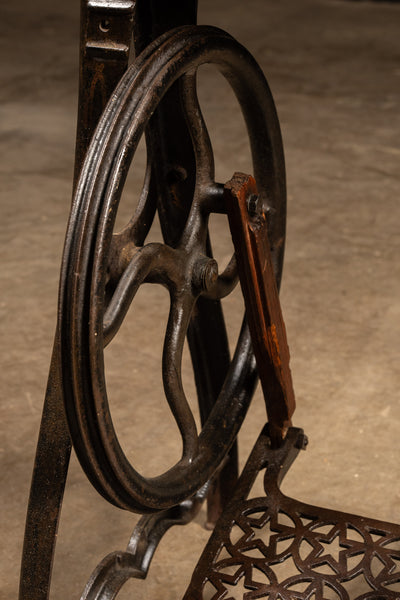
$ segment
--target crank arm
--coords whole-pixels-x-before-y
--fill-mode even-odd
[[[266,405],[270,428],[270,433],[273,443],[279,445],[286,434],[295,408],[295,399],[289,363],[289,351],[279,299],[278,290],[274,273],[268,236],[268,224],[259,204],[255,180],[250,176],[236,173],[230,182],[225,185],[225,198],[230,227],[237,260],[239,277],[245,302],[246,311],[253,347]]]

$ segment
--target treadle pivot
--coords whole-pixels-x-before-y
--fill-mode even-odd
[[[288,600],[398,600],[400,596],[400,526],[385,522],[312,506],[292,499],[282,494],[278,486],[305,440],[303,431],[290,428],[281,449],[272,449],[267,425],[262,432],[249,458],[230,503],[217,524],[195,570],[184,600],[216,600],[242,597],[246,600],[261,598]],[[265,468],[264,484],[266,496],[257,498],[248,498],[257,475]]]

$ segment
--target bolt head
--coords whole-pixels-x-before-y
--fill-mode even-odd
[[[196,262],[193,272],[193,283],[198,290],[207,292],[211,290],[217,280],[218,276],[218,264],[216,260],[203,256]]]
[[[307,447],[309,442],[308,438],[304,433],[300,433],[297,440],[296,445],[297,448],[301,450],[305,450]]]
[[[259,196],[255,194],[250,194],[248,198],[247,199],[247,204],[248,212],[250,216],[254,216],[258,214],[261,210],[262,206],[261,205],[261,200]]]
[[[204,265],[202,275],[202,286],[204,290],[209,291],[215,283],[218,277],[218,266],[217,261],[213,259],[209,259],[207,263]]]

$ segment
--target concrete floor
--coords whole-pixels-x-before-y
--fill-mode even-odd
[[[400,322],[399,199],[400,131],[400,5],[336,0],[284,0],[200,0],[199,22],[224,27],[252,51],[266,73],[277,104],[286,151],[289,202],[287,247],[282,296],[298,406],[294,423],[305,428],[311,443],[289,473],[283,490],[299,499],[395,522],[400,522],[399,454]],[[79,2],[40,1],[2,4],[0,115],[1,271],[1,485],[0,598],[16,598],[26,505],[55,324],[59,264],[70,201],[75,129]],[[148,474],[154,474],[173,461],[177,453],[176,434],[164,406],[158,373],[167,298],[156,289],[144,289],[136,301],[135,312],[107,356],[107,372],[116,423],[124,448]],[[53,596],[59,599],[78,598],[94,566],[108,551],[124,548],[137,517],[117,510],[97,496],[73,458],[64,505],[54,570]],[[190,527],[169,532],[159,549],[147,581],[127,583],[120,597],[179,599],[207,536],[203,512]],[[214,145],[219,180],[229,179],[235,170],[248,170],[249,158],[237,107],[216,73],[204,68],[200,92]],[[242,463],[265,419],[262,397],[258,393],[240,437]],[[217,257],[223,262],[231,251],[226,224],[215,219],[212,225]],[[239,295],[228,302],[228,326],[234,342],[242,309]],[[139,156],[130,184],[134,190],[142,177],[143,160]],[[187,358],[184,377],[188,395],[194,395]],[[143,402],[132,408],[131,389]]]

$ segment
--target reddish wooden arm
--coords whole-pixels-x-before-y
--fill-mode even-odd
[[[256,203],[257,197],[256,183],[253,177],[237,173],[225,186],[225,200],[237,262],[239,275],[253,347],[266,405],[271,434],[274,444],[279,444],[285,435],[295,408],[295,399],[289,363],[289,351],[276,282],[273,270],[266,219],[262,211],[251,210],[251,204]]]

